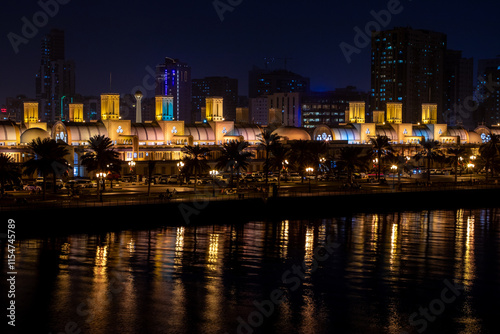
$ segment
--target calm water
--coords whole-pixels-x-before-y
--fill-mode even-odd
[[[364,214],[311,221],[252,222],[238,226],[170,227],[148,231],[112,233],[101,235],[76,235],[65,238],[21,241],[17,243],[17,279],[16,283],[17,333],[307,333],[500,333],[500,209],[480,210],[432,211],[386,214]],[[3,276],[7,272],[6,253],[3,246]],[[6,280],[2,279],[2,292]]]

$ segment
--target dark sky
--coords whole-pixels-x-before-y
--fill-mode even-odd
[[[4,1],[1,12],[0,73],[0,104],[4,103],[5,97],[25,94],[30,97],[35,97],[34,77],[40,62],[40,39],[53,28],[65,29],[66,35],[66,57],[76,62],[77,92],[87,96],[109,91],[109,72],[113,76],[112,91],[124,94],[129,93],[139,86],[151,85],[151,76],[146,68],[153,68],[167,56],[180,59],[191,65],[193,78],[218,75],[238,78],[240,94],[247,95],[248,70],[254,65],[263,66],[265,57],[290,57],[287,68],[310,78],[312,90],[327,90],[352,84],[367,92],[370,87],[370,45],[360,49],[360,54],[352,54],[352,61],[348,64],[338,44],[343,42],[354,45],[354,26],[364,30],[367,23],[374,20],[370,12],[387,9],[389,1],[285,0],[220,0],[220,2],[237,4],[220,19],[213,5],[213,0],[152,0],[148,1],[62,0],[57,13],[48,19],[47,25],[42,23],[34,37],[27,38],[27,44],[20,44],[17,55],[8,38],[10,32],[22,36],[23,16],[33,23],[33,16],[41,17],[42,9],[37,1]],[[401,0],[399,6],[401,13],[393,15],[383,29],[402,26],[439,31],[448,34],[448,48],[464,51],[464,56],[476,59],[491,58],[500,54],[499,2],[495,0],[483,1],[471,1]],[[283,66],[283,60],[277,59],[275,66]]]

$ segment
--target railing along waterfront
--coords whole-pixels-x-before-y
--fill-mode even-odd
[[[95,195],[84,198],[64,197],[44,201],[39,197],[33,198],[33,196],[17,197],[17,201],[0,199],[0,211],[13,211],[43,209],[99,207],[135,205],[147,205],[167,203],[175,203],[213,201],[228,201],[248,199],[263,199],[275,197],[285,198],[302,197],[339,196],[362,194],[371,194],[425,192],[462,190],[500,189],[499,183],[469,182],[444,182],[432,184],[418,183],[391,183],[383,186],[366,183],[352,187],[344,186],[322,186],[312,185],[310,191],[306,181],[300,189],[284,186],[277,192],[269,191],[268,193],[264,192],[250,191],[242,189],[239,193],[222,194],[219,190],[214,197],[213,192],[192,192],[184,193],[180,192],[171,198],[164,198],[158,193],[153,193],[149,196],[142,194],[124,196],[122,194],[118,199],[111,196],[105,196],[101,202]]]

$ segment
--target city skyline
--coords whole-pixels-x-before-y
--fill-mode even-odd
[[[74,2],[60,0],[56,2],[47,1],[21,7],[15,4],[7,4],[10,15],[5,21],[2,59],[4,78],[0,86],[0,98],[3,104],[6,97],[22,94],[35,98],[34,78],[40,61],[40,40],[53,28],[64,29],[66,36],[66,58],[76,61],[76,91],[83,95],[97,95],[110,89],[109,77],[112,72],[111,90],[124,94],[132,93],[133,88],[155,80],[150,73],[166,57],[176,58],[190,65],[195,79],[211,76],[226,76],[239,79],[239,95],[248,95],[248,71],[255,65],[264,68],[266,58],[275,58],[274,67],[279,68],[286,64],[287,69],[311,79],[311,91],[323,91],[353,85],[367,92],[370,88],[370,44],[362,48],[358,40],[358,52],[350,55],[350,64],[340,46],[342,42],[356,46],[356,29],[377,28],[377,14],[380,31],[398,26],[410,26],[415,29],[428,29],[448,35],[448,48],[463,51],[464,57],[474,58],[475,69],[479,59],[494,58],[500,51],[490,47],[499,30],[487,17],[495,12],[496,4],[466,5],[456,8],[424,1],[401,1],[389,17],[384,17],[393,1],[380,1],[368,4],[313,4],[306,6],[296,1],[287,2],[247,4],[243,2],[224,11],[221,19],[212,2],[203,2],[190,8],[180,3],[151,3],[149,7],[138,10],[90,1],[83,7]],[[17,44],[17,54],[12,43],[14,36],[23,37],[23,25],[27,22],[38,22],[39,26],[33,36]],[[159,15],[168,11],[179,13],[173,17]],[[483,23],[470,24],[480,14]],[[280,23],[271,20],[276,13],[280,13]],[[165,23],[166,30],[157,31],[161,22]],[[57,8],[48,4],[57,3]],[[298,19],[303,24],[295,24]]]

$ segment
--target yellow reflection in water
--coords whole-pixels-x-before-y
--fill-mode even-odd
[[[466,247],[465,253],[465,257],[464,262],[465,262],[464,275],[464,285],[469,287],[472,283],[472,281],[475,277],[475,273],[474,250],[474,232],[475,220],[474,216],[469,216],[467,220],[467,227],[465,247]]]
[[[305,254],[304,261],[306,265],[306,273],[310,273],[313,257],[314,236],[314,227],[307,227],[306,229],[305,250]]]
[[[398,237],[398,226],[397,222],[392,224],[391,241],[390,270],[392,271],[395,269],[394,266],[396,259],[397,255]]]
[[[95,257],[94,276],[97,279],[105,279],[107,266],[108,254],[108,247],[109,246],[106,245],[102,246],[97,246],[96,255]]]
[[[213,233],[212,232],[209,236],[209,240],[208,257],[207,269],[211,271],[215,271],[217,268],[218,257],[219,239],[219,234]]]
[[[286,259],[288,255],[288,250],[289,230],[289,222],[289,220],[282,221],[280,231],[280,256],[282,259]]]
[[[370,245],[370,249],[373,253],[374,252],[377,250],[378,240],[378,234],[379,220],[379,216],[378,214],[374,214],[372,217]]]
[[[132,238],[131,238],[129,243],[127,244],[127,248],[130,254],[131,257],[133,255],[131,254],[135,252],[135,240]]]
[[[174,264],[174,268],[179,270],[182,266],[182,259],[184,244],[184,238],[185,228],[183,227],[177,227],[176,239],[175,243]]]
[[[59,269],[63,270],[67,270],[68,269],[68,265],[67,261],[69,260],[70,248],[70,243],[65,243],[61,245],[61,251],[59,255],[59,259],[61,260],[59,263]]]

